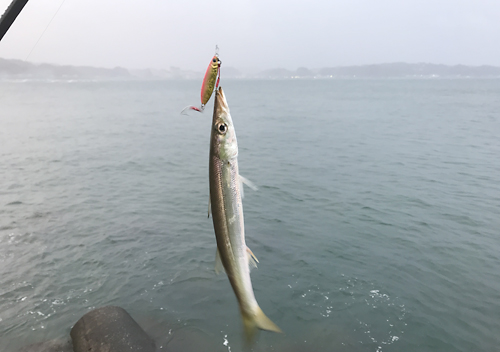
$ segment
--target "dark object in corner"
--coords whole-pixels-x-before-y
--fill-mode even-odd
[[[29,0],[13,0],[0,19],[0,42],[4,36],[7,32],[13,23],[28,1]]]
[[[96,309],[86,314],[75,324],[70,333],[73,343],[74,352],[102,351],[111,352],[126,352],[130,351],[151,352],[155,352],[155,343],[133,319],[125,310],[119,307],[111,306]]]

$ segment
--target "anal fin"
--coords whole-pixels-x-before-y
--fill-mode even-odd
[[[247,253],[249,266],[250,270],[253,268],[257,268],[257,263],[259,263],[258,259],[257,258],[250,249],[250,248],[247,247]]]
[[[217,275],[225,271],[221,260],[220,254],[218,248],[216,251],[215,267],[215,271]]]

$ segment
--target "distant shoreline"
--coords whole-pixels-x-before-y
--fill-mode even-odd
[[[330,67],[316,69],[301,67],[294,71],[280,68],[265,70],[255,73],[243,72],[231,67],[226,67],[222,69],[224,79],[361,79],[377,79],[381,78],[394,79],[428,79],[451,78],[500,78],[500,67],[486,65],[478,66],[454,65],[455,66],[424,63],[413,64],[409,63],[387,63],[370,65]],[[173,67],[169,70],[145,69],[129,69],[117,67],[111,69],[86,66],[79,66],[44,64],[36,64],[20,60],[0,59],[0,80],[5,81],[66,81],[120,80],[177,80],[202,79],[203,72],[191,71]]]

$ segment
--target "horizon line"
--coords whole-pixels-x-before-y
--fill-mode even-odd
[[[500,68],[499,66],[488,64],[473,65],[463,64],[447,64],[427,62],[416,62],[395,61],[391,62],[376,63],[364,64],[349,64],[317,67],[311,68],[304,66],[299,66],[295,69],[291,69],[283,67],[277,67],[277,66],[261,69],[258,71],[262,72],[270,70],[285,70],[293,72],[300,69],[317,70],[328,68],[362,67],[400,64],[413,65],[430,65],[452,67],[462,66],[465,67],[487,67]],[[203,72],[202,70],[199,71],[194,69],[177,67],[178,66],[170,66],[170,68],[154,68],[150,67],[138,68],[132,68],[116,65],[118,66],[98,66],[82,64],[64,64],[45,62],[38,62],[25,60],[0,57],[0,60],[11,61],[16,61],[30,64],[38,66],[39,65],[63,66],[76,67],[83,67],[112,70],[115,69],[124,69],[134,71],[146,70],[167,71],[176,70],[185,71],[189,71],[194,73]],[[241,69],[234,66],[227,66],[228,69],[243,70],[256,70],[253,68],[247,68]]]

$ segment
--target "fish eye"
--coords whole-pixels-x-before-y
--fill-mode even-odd
[[[221,134],[225,134],[227,131],[227,125],[223,123],[222,123],[218,125],[218,130]]]
[[[214,63],[217,62],[216,58],[213,58],[213,61]]]

